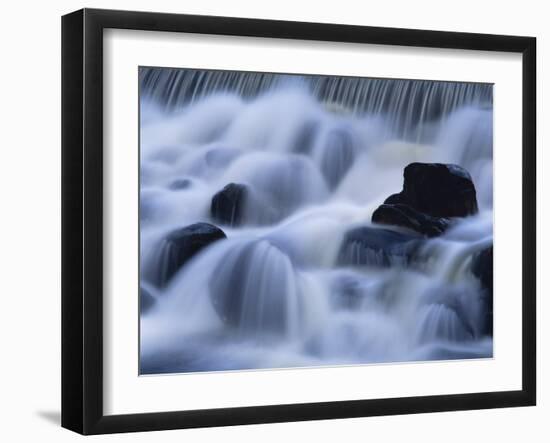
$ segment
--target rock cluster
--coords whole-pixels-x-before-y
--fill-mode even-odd
[[[430,163],[411,163],[405,168],[403,188],[401,192],[388,197],[380,207],[373,213],[372,222],[377,223],[404,227],[418,232],[423,235],[430,237],[441,235],[452,223],[452,218],[469,216],[477,213],[478,209],[475,186],[468,172],[462,167],[450,164]]]

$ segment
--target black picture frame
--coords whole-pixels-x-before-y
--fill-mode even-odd
[[[536,58],[536,38],[525,37],[432,31],[190,15],[84,9],[63,16],[62,21],[62,426],[82,434],[95,434],[309,420],[524,406],[536,405]],[[514,391],[466,393],[460,394],[264,406],[117,415],[103,415],[103,297],[103,180],[103,31],[108,28],[307,40],[508,52],[522,54],[523,77],[522,118],[523,229],[522,236],[522,389]]]

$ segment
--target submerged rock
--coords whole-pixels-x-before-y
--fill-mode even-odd
[[[483,290],[483,297],[486,307],[485,324],[484,333],[493,336],[493,246],[491,246],[477,253],[473,258],[471,268],[472,273],[479,279]]]
[[[246,201],[249,191],[245,184],[230,183],[213,196],[211,203],[211,217],[218,222],[232,226],[240,225],[243,221],[245,209]]]
[[[219,146],[208,149],[204,149],[199,152],[188,167],[187,173],[194,177],[199,177],[204,180],[219,177],[229,166],[234,161],[239,157],[240,151],[236,149],[228,147]]]
[[[266,240],[260,240],[237,246],[228,253],[213,272],[209,287],[212,304],[223,323],[242,332],[258,334],[290,334],[297,325],[301,306],[297,277],[290,259],[286,254]]]
[[[331,286],[331,304],[337,309],[353,311],[359,309],[368,297],[368,291],[365,284],[355,276],[349,275],[342,275],[333,282]]]
[[[156,301],[155,297],[148,291],[142,287],[140,287],[140,291],[139,304],[140,313],[143,314],[150,310],[154,305]]]
[[[430,163],[411,163],[405,168],[403,189],[400,193],[392,195],[386,199],[385,204],[404,204],[418,211],[434,217],[463,217],[477,213],[478,209],[475,186],[468,172],[462,167],[450,164]]]
[[[439,236],[452,224],[448,218],[440,217],[433,217],[415,210],[409,206],[402,204],[383,204],[375,210],[372,216],[372,222],[382,224],[406,227],[429,237]]]
[[[335,189],[347,173],[353,163],[355,155],[352,136],[351,134],[343,130],[334,130],[327,135],[321,162],[321,170],[326,179],[330,189]]]
[[[418,338],[420,342],[431,343],[437,341],[462,342],[472,340],[478,338],[477,327],[472,322],[471,315],[468,313],[466,303],[472,298],[472,294],[465,293],[463,289],[456,287],[443,286],[434,288],[431,293],[425,295],[424,303],[420,307],[419,315],[422,320],[419,324]]]
[[[484,288],[492,292],[493,288],[493,245],[476,254],[472,262],[472,271],[475,276],[478,277]]]
[[[191,186],[192,183],[190,179],[184,178],[182,179],[177,179],[173,181],[169,184],[169,189],[172,190],[177,191],[187,189]]]
[[[302,155],[290,154],[285,155],[262,154],[258,155],[250,155],[246,163],[238,165],[249,170],[246,175],[246,182],[249,187],[246,202],[246,222],[253,224],[272,224],[280,221],[305,205],[321,202],[328,194],[326,183],[319,169],[310,158]]]
[[[338,256],[338,263],[342,265],[369,265],[378,266],[405,265],[410,263],[414,257],[417,250],[423,242],[421,237],[384,229],[368,227],[360,227],[351,230],[346,233]]]
[[[295,139],[292,144],[292,151],[300,154],[309,155],[311,152],[317,133],[319,126],[319,122],[315,121],[308,121],[302,125],[297,132]]]
[[[186,262],[208,246],[217,241],[226,238],[225,233],[217,227],[208,223],[196,223],[174,231],[168,234],[162,243],[158,261],[158,271],[154,277],[154,283],[161,287],[165,286],[173,276]]]

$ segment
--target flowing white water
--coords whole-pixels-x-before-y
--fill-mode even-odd
[[[348,83],[290,76],[276,81],[277,76],[227,74],[153,69],[142,71],[140,189],[141,285],[157,299],[153,308],[141,315],[141,372],[154,373],[329,365],[492,356],[492,338],[483,335],[486,308],[480,296],[480,284],[470,271],[471,256],[492,244],[492,118],[490,86],[483,85],[351,79]],[[423,243],[421,264],[382,266],[345,267],[337,264],[344,233],[355,227],[369,226],[372,213],[388,196],[402,189],[404,167],[413,161],[455,163],[469,170],[476,185],[480,214],[460,220],[442,236]],[[220,226],[228,238],[212,244],[184,265],[164,288],[158,288],[148,279],[158,267],[163,238],[172,230],[203,221]],[[221,225],[210,218],[211,197],[231,182],[245,184],[251,189],[243,216],[244,225],[235,227]]]

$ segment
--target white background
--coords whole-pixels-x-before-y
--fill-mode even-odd
[[[550,36],[544,2],[527,0],[511,3],[462,0],[444,5],[437,1],[362,2],[342,0],[327,3],[292,0],[275,2],[217,1],[204,0],[182,4],[165,1],[90,1],[86,3],[74,1],[5,3],[2,12],[2,67],[0,71],[0,150],[0,187],[2,210],[0,252],[2,260],[0,338],[2,361],[0,372],[0,435],[4,441],[71,441],[83,438],[58,427],[60,403],[60,34],[60,15],[83,6],[267,18],[478,32],[533,35],[538,37],[539,227],[549,223],[548,182],[540,171],[550,167],[543,152],[544,122],[550,119],[542,110],[550,101],[547,90],[542,89],[542,78],[549,75]],[[96,437],[95,441],[210,441],[269,442],[309,440],[316,441],[414,441],[431,442],[520,441],[547,442],[550,437],[550,386],[545,377],[550,368],[548,344],[550,328],[545,320],[548,303],[544,297],[550,288],[547,268],[550,264],[548,234],[539,230],[539,406],[532,408],[431,414],[198,430],[176,431]]]
[[[345,400],[511,390],[521,389],[521,278],[508,278],[521,268],[521,150],[515,148],[521,144],[521,56],[505,53],[337,44],[181,34],[110,30],[104,33],[104,178],[105,182],[104,243],[104,344],[104,380],[109,387],[104,393],[104,414],[120,414],[176,410]],[[494,204],[496,253],[494,276],[495,294],[502,294],[495,299],[495,326],[494,359],[321,368],[225,372],[179,376],[138,377],[138,264],[138,168],[127,165],[138,165],[138,113],[136,96],[138,88],[137,66],[178,66],[219,69],[243,69],[243,59],[247,70],[269,72],[291,72],[401,78],[405,77],[485,82],[494,84],[494,145],[495,189]]]

